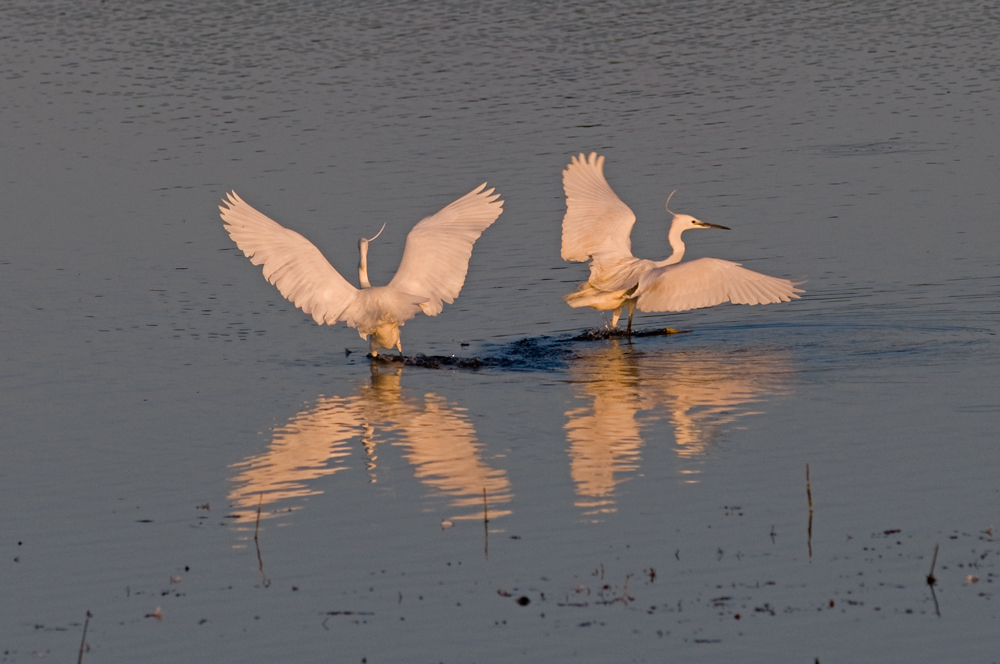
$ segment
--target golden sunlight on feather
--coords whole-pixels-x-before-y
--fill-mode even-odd
[[[219,209],[226,229],[235,243],[255,265],[262,265],[264,277],[278,288],[280,293],[320,324],[333,325],[341,320],[357,330],[361,338],[368,340],[371,354],[376,357],[379,348],[395,348],[402,354],[399,327],[418,313],[434,316],[457,297],[464,284],[474,243],[502,212],[503,200],[484,184],[416,224],[408,234],[401,263],[393,279],[385,286],[371,286],[367,272],[367,250],[372,239],[359,240],[359,289],[350,284],[305,237],[279,224],[249,205],[232,191]]]
[[[630,236],[636,217],[611,189],[603,174],[604,157],[593,154],[574,156],[562,175],[567,208],[562,224],[562,259],[581,263],[590,260],[590,277],[574,292],[563,297],[570,306],[613,311],[611,327],[615,328],[623,309],[628,308],[627,334],[631,334],[632,319],[635,308],[645,312],[680,311],[713,306],[725,302],[750,305],[784,302],[799,298],[797,283],[747,270],[737,263],[711,258],[703,258],[681,264],[686,247],[681,239],[684,231],[700,228],[729,228],[703,222],[689,215],[671,213],[673,217],[668,236],[673,252],[666,260],[656,261],[635,258],[632,254]]]

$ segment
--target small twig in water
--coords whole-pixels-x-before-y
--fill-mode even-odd
[[[484,555],[488,561],[488,525],[489,521],[488,516],[487,493],[485,486],[483,489],[484,515]]]
[[[262,575],[263,585],[266,589],[270,586],[270,582],[263,570],[263,564],[258,539],[259,526],[261,511],[263,494],[261,491],[257,514],[254,539],[258,558],[259,568]]]
[[[807,494],[809,510],[808,535],[808,543],[809,557],[811,558],[812,554],[811,539],[813,516],[813,508],[811,494],[810,476],[809,465],[807,462],[806,466]]]
[[[809,508],[811,513],[813,507],[812,504],[811,494],[810,477],[810,472],[809,465],[807,462],[806,467],[807,491],[807,495]]]
[[[255,533],[254,538],[256,543],[258,538],[259,526],[262,504],[263,493],[261,492],[260,494],[255,527]]]
[[[932,559],[932,563],[929,574],[927,576],[927,584],[932,586],[936,583],[936,579],[934,575],[934,570],[936,563],[936,559],[938,554],[939,546],[940,545],[936,544],[934,554]]]
[[[939,548],[939,544],[936,544],[934,554],[930,571],[926,578],[926,581],[931,590],[933,599],[935,604],[936,615],[940,617],[939,605],[936,597],[936,593],[934,587],[936,583],[936,577],[933,575]]]
[[[610,589],[608,585],[606,585],[601,589],[600,593],[601,600],[597,602],[598,604],[611,605],[620,602],[627,606],[630,601],[634,601],[635,598],[628,594],[628,584],[633,574],[628,574],[624,582],[621,594],[609,600],[605,598],[605,591]]]
[[[634,575],[628,574],[623,585],[623,589],[621,597],[619,598],[623,603],[627,605],[629,601],[634,601],[634,598],[628,594],[628,585],[630,578]]]
[[[88,610],[86,616],[80,648],[78,658],[78,664],[82,664],[82,660],[83,656],[86,646],[86,635],[89,623],[90,618],[92,617],[92,613]]]

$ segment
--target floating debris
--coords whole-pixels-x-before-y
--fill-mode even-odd
[[[562,369],[580,355],[570,346],[577,342],[627,338],[624,331],[604,327],[587,330],[575,336],[525,338],[502,346],[488,346],[489,355],[469,357],[417,354],[410,356],[388,353],[375,356],[367,355],[373,366],[413,366],[431,369],[463,369],[470,370],[491,369],[544,371]],[[648,330],[634,331],[631,337],[654,337],[689,333],[693,330],[679,330],[672,328],[659,328]],[[462,342],[462,348],[469,347],[468,343]]]
[[[626,331],[618,328],[601,327],[587,330],[571,339],[573,341],[586,341],[628,338]],[[679,330],[672,328],[659,328],[661,329],[641,330],[632,331],[631,337],[645,337],[662,336],[691,333],[693,330]]]
[[[412,356],[403,356],[391,354],[381,354],[375,357],[368,356],[374,365],[391,366],[414,366],[432,369],[464,369],[551,370],[561,368],[576,357],[576,353],[565,347],[565,339],[559,340],[546,337],[531,339],[524,339],[500,347],[490,348],[496,353],[482,357],[466,357],[416,354]]]

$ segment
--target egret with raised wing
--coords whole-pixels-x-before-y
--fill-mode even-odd
[[[372,357],[377,356],[379,348],[395,348],[402,354],[399,327],[420,312],[433,316],[441,312],[445,303],[452,303],[464,284],[474,243],[502,212],[503,200],[484,184],[416,224],[408,234],[401,263],[393,279],[385,286],[371,286],[366,269],[369,238],[359,240],[359,290],[346,281],[312,243],[300,234],[284,227],[252,207],[233,192],[229,193],[220,209],[225,226],[231,237],[253,264],[262,265],[265,278],[279,289],[280,293],[320,324],[333,324],[343,320],[369,342]]]
[[[630,336],[634,309],[646,312],[681,311],[713,306],[727,301],[736,304],[764,304],[790,301],[802,292],[793,281],[768,276],[743,268],[738,263],[712,258],[702,258],[681,264],[686,247],[681,238],[683,231],[699,228],[729,228],[703,222],[689,215],[672,213],[667,198],[667,210],[673,217],[668,236],[673,252],[667,259],[658,262],[632,256],[630,236],[636,217],[611,189],[603,174],[604,157],[593,153],[571,157],[571,162],[563,172],[563,184],[567,202],[567,210],[562,223],[562,259],[581,263],[590,260],[590,277],[574,292],[563,297],[571,307],[589,306],[598,310],[613,310],[611,328],[615,329],[623,309],[627,307],[629,316],[626,334]]]

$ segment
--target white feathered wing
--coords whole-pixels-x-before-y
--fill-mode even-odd
[[[445,303],[452,303],[464,284],[474,243],[481,235],[501,214],[503,202],[493,188],[485,190],[486,182],[435,214],[422,220],[409,232],[400,266],[387,288],[428,298],[420,306],[424,313],[432,316],[441,312]]]
[[[285,228],[245,202],[234,192],[230,192],[220,209],[225,228],[239,248],[256,265],[262,265],[265,278],[277,287],[282,295],[312,317],[318,323],[332,325],[341,320],[347,321],[352,318],[350,309],[356,304],[359,291],[341,276],[310,241],[295,231]]]
[[[654,268],[641,274],[635,294],[638,310],[645,312],[682,311],[713,306],[726,302],[751,305],[784,302],[799,298],[798,293],[804,292],[789,280],[773,277],[749,270],[734,262],[712,258],[701,258],[691,261]]]
[[[567,202],[567,211],[562,222],[562,244],[561,255],[564,260],[583,262],[593,257],[600,257],[602,262],[612,262],[632,258],[630,236],[636,217],[629,207],[619,199],[607,182],[603,174],[604,157],[592,152],[587,158],[582,154],[571,157],[571,162],[563,172],[563,186]]]
[[[281,294],[322,325],[344,321],[364,336],[384,325],[401,325],[422,310],[429,315],[441,313],[444,302],[452,303],[464,284],[473,245],[480,236],[501,214],[503,201],[484,184],[419,223],[409,232],[401,264],[393,280],[387,286],[357,289],[344,279],[311,242],[298,233],[282,226],[248,204],[231,191],[220,208],[226,230],[253,264],[262,265],[265,278],[278,288]]]

